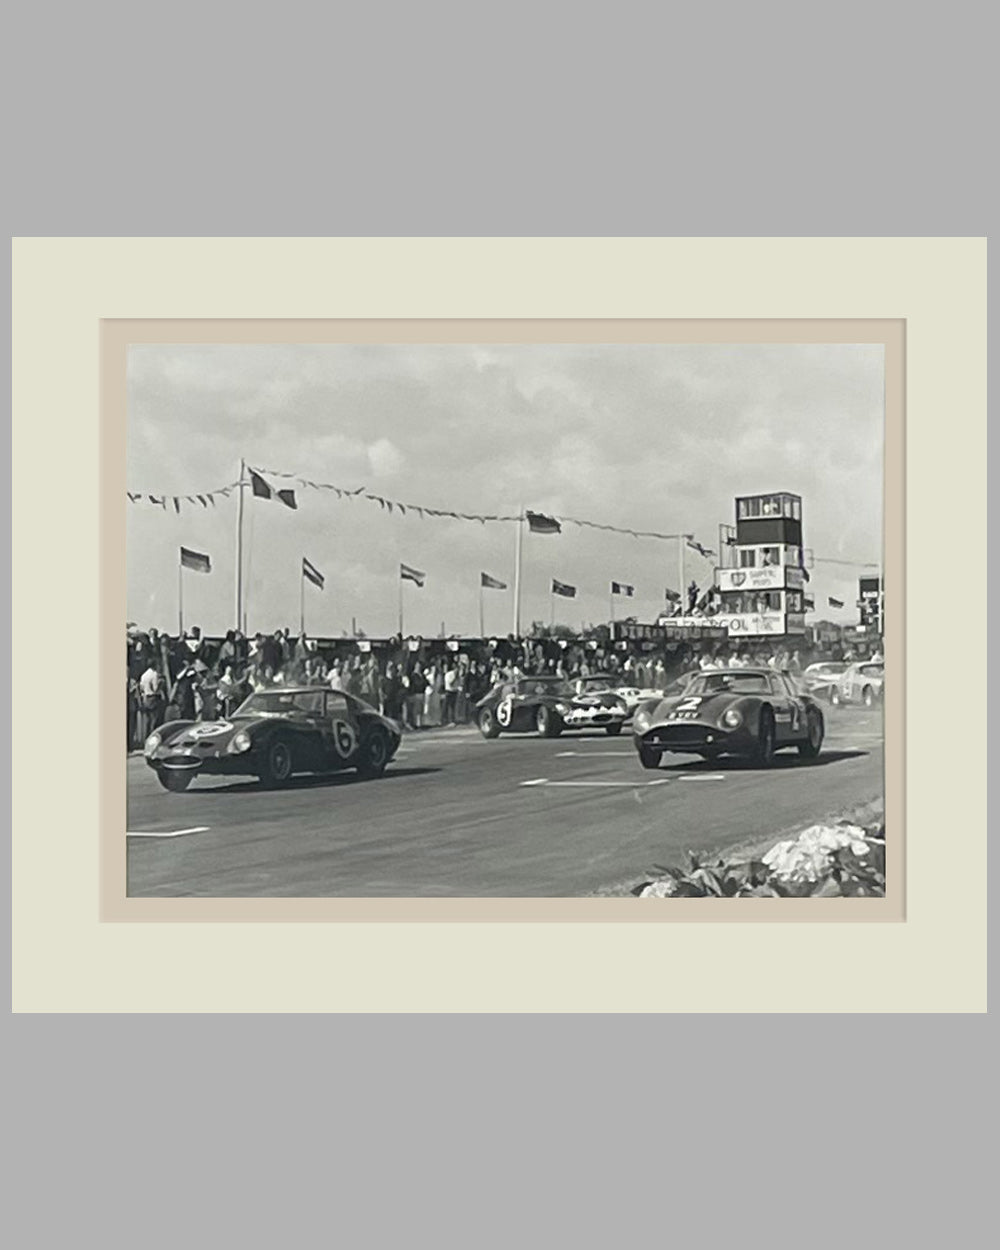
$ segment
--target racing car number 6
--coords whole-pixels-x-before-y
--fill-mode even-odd
[[[356,743],[356,737],[352,726],[343,720],[337,720],[334,725],[334,740],[337,751],[343,758],[347,758],[353,753]]]

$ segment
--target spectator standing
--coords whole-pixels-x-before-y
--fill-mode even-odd
[[[417,729],[422,728],[424,721],[424,700],[427,687],[427,682],[418,661],[409,676],[407,704],[410,718],[410,728]]]
[[[163,723],[165,704],[162,676],[150,657],[146,668],[139,680],[139,695],[141,736],[143,741],[157,728]]]
[[[455,665],[449,663],[444,674],[443,687],[442,723],[452,725],[456,724],[456,703],[459,691],[459,672]]]
[[[382,710],[385,715],[397,721],[402,721],[402,710],[403,688],[397,665],[393,661],[389,661],[386,667],[386,674],[381,684],[382,704]]]

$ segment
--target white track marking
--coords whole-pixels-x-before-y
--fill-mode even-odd
[[[580,757],[592,758],[593,757],[624,757],[636,755],[634,751],[630,750],[606,751],[570,751],[557,752],[557,758]]]
[[[169,838],[183,836],[208,831],[210,827],[204,826],[199,826],[173,831],[126,831],[126,837]]]
[[[562,780],[554,781],[542,778],[525,781],[520,783],[520,787],[533,787],[540,786],[570,788],[627,788],[632,789],[655,785],[664,784],[672,779],[666,778],[644,781],[615,781],[593,780]]]
[[[682,774],[677,778],[682,781],[722,781],[726,779],[724,774]]]

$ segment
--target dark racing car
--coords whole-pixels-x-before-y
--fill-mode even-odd
[[[577,694],[568,680],[553,676],[537,676],[500,683],[477,704],[477,724],[485,738],[496,738],[503,732],[537,732],[544,737],[556,737],[565,730],[601,728],[609,735],[620,734],[628,712],[626,702],[612,691]]]
[[[644,703],[636,711],[633,722],[633,737],[642,766],[649,769],[657,768],[664,752],[694,753],[710,760],[724,754],[751,758],[764,767],[770,764],[776,751],[795,746],[803,758],[812,759],[820,754],[825,730],[822,710],[817,700],[799,690],[789,677],[780,672],[739,668],[708,671],[692,678],[681,694]]]
[[[145,759],[167,791],[183,791],[198,774],[256,776],[268,787],[283,786],[296,772],[326,773],[355,768],[362,776],[379,777],[398,748],[402,734],[398,724],[349,694],[312,687],[290,688],[267,689],[253,694],[226,720],[198,722],[178,721],[167,723],[150,735],[145,744]]]

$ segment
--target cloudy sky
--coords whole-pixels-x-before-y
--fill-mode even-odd
[[[242,457],[255,468],[276,470],[427,507],[474,513],[516,513],[519,507],[640,530],[692,532],[703,545],[717,551],[719,522],[733,523],[735,495],[787,490],[803,496],[804,544],[816,553],[811,585],[819,612],[808,619],[856,620],[857,578],[862,571],[823,561],[878,561],[881,556],[883,432],[883,349],[866,345],[419,345],[142,345],[128,350],[128,490],[158,496],[195,495],[233,483]],[[306,586],[306,627],[311,634],[339,635],[353,620],[372,638],[396,632],[400,561],[427,572],[425,588],[403,585],[407,633],[478,633],[480,571],[513,585],[516,526],[390,514],[374,503],[298,488],[298,511],[246,496],[244,535],[250,563],[248,599],[249,629],[298,628],[301,557],[305,556],[326,575],[325,591]],[[128,504],[128,618],[144,626],[176,629],[178,546],[185,545],[212,556],[211,574],[184,573],[185,623],[216,634],[233,625],[236,506],[234,494],[211,508]],[[635,584],[636,598],[615,610],[652,622],[677,579],[676,544],[565,526],[560,536],[524,535],[522,621],[549,620],[552,577],[579,587],[576,600],[557,600],[557,620],[572,624],[608,620],[610,579]],[[487,633],[512,630],[512,591],[485,596]],[[690,551],[685,574],[710,585],[713,564]],[[842,611],[825,606],[829,595],[846,602]]]

